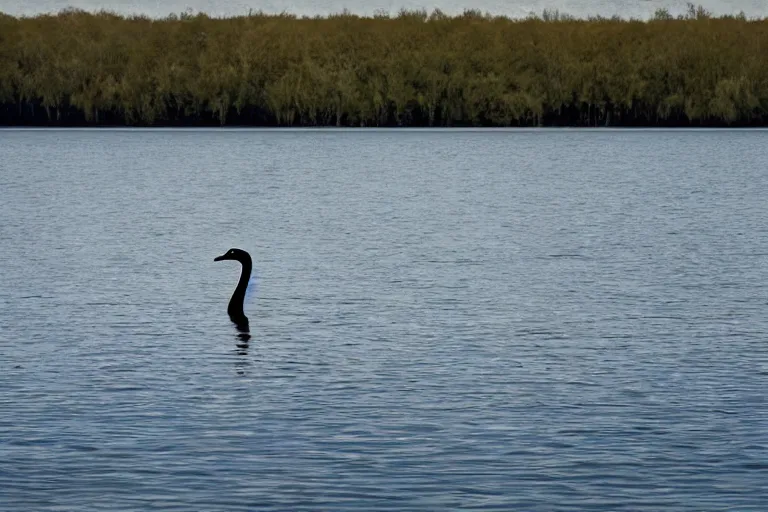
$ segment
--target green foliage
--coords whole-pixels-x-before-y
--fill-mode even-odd
[[[690,3],[685,13],[675,17],[667,9],[658,9],[649,21],[597,17],[584,20],[551,10],[516,21],[470,9],[454,17],[439,11],[378,12],[371,18],[344,12],[324,18],[253,12],[221,20],[187,10],[161,19],[68,9],[54,15],[18,18],[0,14],[0,124],[188,125],[483,126],[652,126],[723,125],[756,126],[768,124],[768,20],[749,20],[743,15],[718,17]]]

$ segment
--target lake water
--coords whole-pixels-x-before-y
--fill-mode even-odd
[[[0,130],[0,508],[4,511],[291,510],[758,511],[768,502],[768,216],[768,131],[708,130],[70,130]],[[246,308],[253,338],[243,344],[225,311],[239,273],[238,263],[212,261],[231,247],[247,249],[254,259],[257,286]]]
[[[301,16],[327,15],[340,12],[344,9],[362,15],[371,16],[377,11],[385,11],[394,15],[401,9],[425,9],[430,12],[437,8],[448,14],[455,15],[469,8],[517,18],[526,16],[533,12],[541,16],[543,9],[558,10],[575,16],[584,17],[593,15],[631,17],[646,19],[652,16],[657,8],[665,8],[675,15],[686,13],[689,0],[476,0],[469,2],[461,0],[229,0],[66,0],[0,0],[0,11],[15,15],[34,15],[44,12],[57,12],[68,7],[74,7],[91,11],[104,9],[126,14],[142,14],[154,17],[164,17],[172,13],[178,14],[190,10],[195,13],[204,12],[214,16],[239,16],[247,14],[250,10],[271,13],[289,12]],[[768,3],[764,0],[693,0],[694,5],[701,5],[715,15],[738,14],[741,10],[749,17],[768,17]]]

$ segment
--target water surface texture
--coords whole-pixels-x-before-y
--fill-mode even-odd
[[[213,16],[243,16],[251,10],[272,13],[288,12],[301,16],[327,15],[341,12],[345,9],[357,14],[371,16],[380,10],[395,15],[401,9],[425,9],[430,12],[437,8],[448,14],[459,14],[470,8],[513,17],[526,17],[531,11],[540,16],[544,9],[557,10],[576,16],[585,17],[593,15],[631,17],[645,19],[653,15],[656,9],[665,8],[675,15],[687,13],[689,0],[466,0],[274,0],[127,0],[10,0],[0,0],[0,11],[15,15],[33,15],[45,12],[57,12],[62,9],[72,7],[93,11],[103,9],[126,14],[140,14],[156,17],[164,17],[172,13],[178,14],[189,10],[194,13],[203,12]],[[768,3],[764,0],[696,0],[690,3],[702,6],[716,15],[737,14],[742,11],[748,16],[763,17],[768,16]]]
[[[767,131],[471,130],[72,130],[0,130],[0,509],[4,511],[300,510],[758,511],[768,502],[768,214]],[[226,304],[240,272],[237,263],[212,261],[232,246],[252,253],[259,285],[248,307],[252,339],[244,344],[226,315]]]

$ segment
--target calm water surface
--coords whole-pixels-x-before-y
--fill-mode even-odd
[[[291,510],[758,511],[768,502],[768,217],[767,131],[516,131],[2,130],[0,138],[0,502],[2,511]],[[252,339],[244,345],[226,314],[226,305],[240,271],[237,263],[212,261],[232,246],[250,250],[255,260],[256,288],[248,305]]]

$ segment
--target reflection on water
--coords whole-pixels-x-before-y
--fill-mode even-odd
[[[251,337],[249,330],[240,326],[236,326],[239,332],[236,336],[241,342],[236,344],[238,350],[238,354],[243,355],[247,355],[248,348]]]
[[[236,349],[235,351],[238,357],[234,362],[238,375],[246,375],[246,369],[250,364],[250,360],[246,357],[248,356],[249,342],[251,338],[250,334],[241,332],[236,336],[239,341],[236,345]]]

